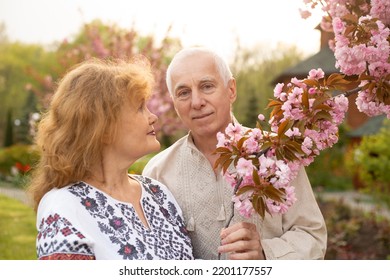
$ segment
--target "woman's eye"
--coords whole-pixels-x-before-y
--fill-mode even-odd
[[[142,102],[138,110],[141,111],[143,111],[145,108],[145,104],[146,106],[145,102]]]

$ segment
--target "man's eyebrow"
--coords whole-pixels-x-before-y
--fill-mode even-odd
[[[174,92],[176,92],[181,89],[184,88],[188,88],[188,86],[184,84],[180,84],[176,85],[176,87],[174,88]]]
[[[214,82],[216,79],[215,78],[210,76],[205,76],[207,77],[203,77],[202,79],[200,79],[201,84],[203,82]]]
[[[214,82],[217,80],[214,77],[210,76],[206,76],[204,77],[199,80],[199,85],[200,83],[209,82]],[[176,92],[181,89],[185,88],[189,88],[187,87],[189,86],[184,83],[179,83],[181,84],[177,84],[174,89],[174,92]]]

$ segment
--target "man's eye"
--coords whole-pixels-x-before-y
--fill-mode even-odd
[[[208,91],[210,91],[214,89],[214,84],[208,83],[207,83],[203,85],[202,88],[203,90],[207,92]]]
[[[182,91],[177,92],[176,97],[179,98],[185,98],[189,96],[190,92],[191,91],[186,90],[182,90]]]

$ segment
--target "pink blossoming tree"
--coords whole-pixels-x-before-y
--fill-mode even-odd
[[[181,47],[179,41],[169,37],[169,29],[165,38],[160,42],[155,42],[153,37],[142,36],[133,29],[127,30],[114,25],[106,25],[98,21],[92,21],[91,23],[85,24],[77,36],[72,40],[64,40],[58,47],[55,52],[57,60],[50,74],[44,75],[35,71],[30,68],[30,74],[38,81],[39,87],[34,88],[30,85],[26,86],[39,97],[43,110],[47,107],[55,88],[55,81],[65,73],[65,71],[74,65],[92,57],[107,58],[118,58],[125,59],[130,58],[136,55],[143,55],[151,62],[154,73],[156,83],[150,100],[148,105],[151,111],[159,117],[159,122],[155,125],[160,138],[166,141],[179,130],[184,128],[173,109],[173,103],[168,92],[165,82],[165,74],[169,59]],[[164,143],[166,146],[170,143]]]
[[[227,126],[225,133],[217,134],[218,143],[215,153],[219,155],[214,168],[221,168],[225,177],[234,189],[233,204],[242,216],[249,217],[257,212],[263,219],[266,212],[270,214],[285,214],[296,199],[291,183],[300,168],[309,165],[322,150],[332,147],[338,140],[338,127],[343,121],[348,108],[348,95],[357,94],[356,103],[359,110],[370,116],[385,114],[390,118],[390,8],[390,1],[384,0],[304,0],[307,9],[300,12],[304,18],[310,16],[313,9],[321,8],[324,14],[321,24],[322,29],[334,32],[335,38],[330,44],[335,56],[340,73],[334,73],[326,77],[322,69],[312,69],[306,79],[300,80],[293,78],[289,84],[278,83],[274,90],[274,99],[269,102],[268,107],[272,110],[267,121],[263,115],[259,115],[257,128],[247,129],[236,123]]]

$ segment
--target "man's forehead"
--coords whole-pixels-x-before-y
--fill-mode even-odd
[[[190,75],[184,75],[182,76],[179,74],[176,79],[174,76],[172,80],[175,88],[175,89],[192,85],[193,84],[200,84],[206,82],[215,82],[217,79],[216,75],[208,74],[202,76]]]
[[[181,61],[172,69],[171,74],[172,79],[177,81],[180,80],[194,79],[198,80],[213,79],[218,73],[217,68],[213,60],[209,61],[205,60],[195,59],[193,60]]]

